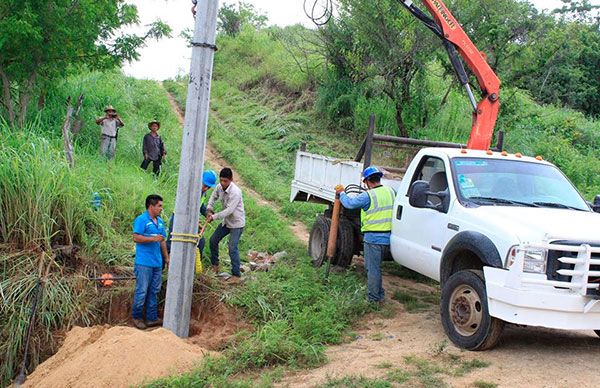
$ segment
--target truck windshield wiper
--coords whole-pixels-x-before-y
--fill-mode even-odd
[[[543,207],[548,207],[559,208],[575,210],[581,211],[585,211],[586,210],[556,202],[533,202],[535,205]]]
[[[502,198],[491,197],[475,196],[476,197],[471,197],[467,198],[470,200],[479,201],[485,201],[497,204],[515,205],[531,207],[538,207],[540,206],[536,203],[532,203],[510,200]]]

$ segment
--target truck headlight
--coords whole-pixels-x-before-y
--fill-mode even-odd
[[[543,249],[529,249],[524,252],[525,253],[523,267],[523,272],[536,273],[546,273],[547,257],[547,250]]]
[[[538,248],[530,248],[524,250],[523,272],[532,273],[538,273],[542,274],[546,273],[547,259],[547,250]],[[516,246],[510,248],[507,256],[506,267],[509,268],[512,266],[516,259],[518,249]]]

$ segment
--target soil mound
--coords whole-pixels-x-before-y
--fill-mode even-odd
[[[169,331],[162,328],[150,331],[142,331],[129,327],[94,326],[86,328],[76,327],[69,331],[63,345],[55,355],[36,368],[26,382],[25,387],[126,387],[139,384],[144,381],[187,370],[199,363],[208,352],[200,346],[191,344],[185,340],[179,338]]]

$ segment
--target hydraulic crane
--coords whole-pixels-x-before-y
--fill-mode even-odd
[[[467,145],[468,149],[489,150],[499,110],[499,95],[500,81],[494,72],[488,64],[484,53],[480,52],[445,5],[441,0],[420,0],[434,18],[433,19],[419,8],[410,0],[400,0],[401,4],[437,36],[441,39],[460,82],[466,91],[473,109],[473,117],[471,133]],[[469,84],[469,79],[459,55],[475,75],[481,90],[482,98],[478,103]]]

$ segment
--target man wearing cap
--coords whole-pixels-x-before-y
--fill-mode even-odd
[[[382,259],[389,250],[395,192],[392,188],[381,184],[382,172],[376,167],[372,166],[365,169],[363,173],[363,182],[368,189],[355,197],[350,197],[345,193],[342,185],[335,186],[336,191],[340,196],[341,205],[349,209],[361,209],[361,230],[364,234],[364,258],[368,281],[368,301],[378,303],[383,302],[385,294],[382,283],[381,264]]]
[[[144,159],[140,167],[145,170],[146,170],[151,161],[153,164],[153,173],[157,176],[159,175],[162,162],[167,153],[162,138],[159,136],[158,131],[160,127],[160,122],[155,120],[148,123],[149,133],[144,136],[143,141],[143,151]]]
[[[200,214],[205,217],[207,216],[208,190],[214,188],[217,183],[218,178],[216,172],[212,170],[205,170],[202,175],[201,202]],[[174,222],[174,214],[172,214],[169,221],[169,226],[167,244],[167,250],[170,255],[171,249],[171,234],[173,230]],[[199,249],[201,257],[205,246],[205,239],[203,236],[198,242],[197,248]]]
[[[95,123],[101,126],[101,143],[100,152],[101,156],[107,157],[109,160],[113,158],[115,154],[117,137],[118,137],[118,129],[124,126],[123,122],[112,105],[108,105],[104,110],[105,116],[97,119]]]

